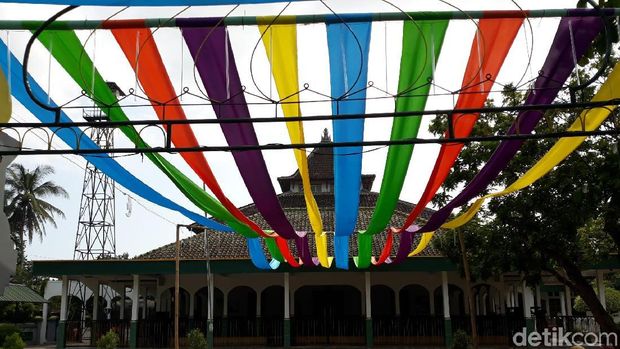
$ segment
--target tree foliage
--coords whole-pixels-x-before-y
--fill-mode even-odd
[[[542,273],[550,273],[569,286],[591,306],[597,297],[581,271],[619,251],[620,241],[620,158],[618,152],[618,139],[615,135],[589,138],[572,154],[551,172],[526,189],[490,200],[475,220],[460,228],[464,233],[473,276],[484,279],[510,271],[522,272],[531,284],[539,283]],[[444,205],[453,193],[469,182],[479,172],[499,142],[466,144],[444,185],[445,191],[435,197],[435,204]],[[550,149],[557,139],[543,139],[525,141],[518,154],[487,190],[493,190],[506,187],[522,175]],[[516,117],[516,113],[501,112],[481,114],[472,135],[504,134]],[[581,109],[547,111],[536,129],[536,134],[563,131],[581,114]],[[461,255],[454,241],[453,232],[447,232],[434,244],[459,264]],[[502,105],[521,105],[526,95],[509,85],[503,89]],[[600,65],[600,54],[580,71],[580,78],[573,76],[570,83],[574,85],[579,81],[586,81]],[[447,127],[446,118],[436,118],[430,126],[431,133],[442,134]],[[589,101],[593,95],[598,83],[575,94],[579,101]],[[618,114],[615,110],[602,129],[620,128]],[[558,96],[565,101],[571,100],[567,92]],[[609,67],[604,71],[603,78],[611,71]],[[495,106],[495,100],[487,103]]]
[[[35,235],[42,239],[46,232],[45,225],[50,224],[56,228],[55,216],[64,217],[64,213],[48,201],[48,198],[59,197],[67,198],[68,194],[64,189],[46,178],[55,173],[51,166],[38,166],[32,171],[27,169],[20,163],[10,165],[7,171],[5,194],[5,206],[4,211],[8,218],[11,231],[11,236],[16,245],[18,252],[18,267],[23,267],[25,262],[25,245],[26,239],[31,243]]]

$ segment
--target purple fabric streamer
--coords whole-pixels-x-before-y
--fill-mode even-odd
[[[524,105],[548,104],[552,103],[575,67],[574,54],[579,59],[583,56],[603,27],[602,19],[595,17],[564,17],[561,21],[540,75],[535,81],[534,89],[530,91]],[[420,229],[414,232],[405,231],[401,235],[409,235],[434,231],[440,228],[443,223],[448,219],[453,209],[466,204],[472,199],[481,193],[508,165],[510,161],[516,154],[525,140],[503,140],[496,149],[489,160],[481,170],[464,189],[461,193],[445,206],[433,214],[426,224]],[[541,110],[521,111],[509,130],[507,134],[530,134],[544,114]],[[411,250],[411,241],[402,236],[400,240],[407,243],[401,243],[394,263],[400,263],[406,259]]]
[[[183,36],[195,62],[196,67],[209,97],[216,115],[218,119],[251,119],[235,62],[233,52],[224,26],[198,28],[190,27],[193,19],[184,19],[178,18],[177,22],[181,29]],[[248,191],[258,210],[276,233],[286,239],[294,239],[301,258],[305,266],[315,266],[304,234],[298,235],[285,215],[279,202],[261,151],[257,150],[248,151],[233,151],[232,154]],[[222,123],[220,125],[229,146],[252,145],[258,145],[256,134],[252,123]]]

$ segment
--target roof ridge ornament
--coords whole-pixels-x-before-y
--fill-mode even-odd
[[[332,141],[331,137],[327,128],[324,128],[323,133],[321,139],[321,143],[327,142],[331,143]]]

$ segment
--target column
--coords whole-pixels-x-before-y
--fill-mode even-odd
[[[596,278],[598,290],[598,294],[599,300],[601,303],[604,309],[606,309],[606,296],[605,294],[604,275],[602,270],[597,270],[596,273]]]
[[[92,321],[96,322],[98,319],[99,298],[100,296],[100,286],[99,281],[96,281],[95,286],[93,289],[93,295],[92,293],[93,300],[92,307]]]
[[[61,299],[59,323],[57,328],[56,345],[56,349],[64,349],[66,344],[66,326],[68,306],[68,288],[69,284],[67,275],[63,275],[62,278]]]
[[[43,303],[42,308],[42,318],[40,331],[39,338],[39,344],[43,345],[44,344],[46,343],[47,327],[48,313],[48,303]]]
[[[394,290],[395,298],[395,314],[398,318],[400,315],[400,288],[398,287]]]
[[[566,308],[566,315],[568,316],[572,316],[572,300],[571,291],[569,287],[567,286],[565,286],[565,290]]]
[[[208,275],[208,294],[207,317],[207,349],[213,349],[213,340],[214,342],[213,332],[214,306],[213,308],[214,302],[214,278],[210,272]]]
[[[125,320],[125,316],[126,296],[126,288],[124,284],[122,286],[121,293],[121,297],[120,312],[119,316],[120,320]]]
[[[135,349],[137,346],[137,329],[138,325],[139,305],[139,290],[140,284],[139,275],[133,275],[133,284],[131,297],[132,303],[131,320],[130,327],[129,344],[131,349]]]
[[[285,271],[284,276],[284,318],[283,323],[284,327],[283,332],[283,339],[284,341],[283,345],[285,348],[289,348],[291,344],[290,321],[290,286],[289,273]]]
[[[148,292],[148,287],[144,287],[143,299],[142,318],[144,320],[146,319],[147,313],[147,308],[148,300],[147,302]],[[193,313],[193,295],[190,295],[190,317],[192,317]]]
[[[366,347],[370,349],[373,345],[373,326],[372,319],[371,296],[371,285],[370,272],[364,272],[364,281],[365,289],[364,287],[365,305],[365,313],[366,317],[365,321],[366,327]]]
[[[448,281],[448,276],[446,271],[441,271],[442,285],[442,302],[443,306],[444,326],[444,337],[446,347],[450,347],[452,344],[452,330],[450,314],[449,292]]]
[[[560,292],[561,310],[561,316],[565,316],[567,315],[566,310],[566,299],[565,294],[564,292]]]
[[[526,323],[527,333],[533,332],[535,327],[534,322],[532,315],[531,309],[534,304],[532,289],[528,287],[524,279],[522,283],[523,299],[523,306],[524,310],[523,310]]]

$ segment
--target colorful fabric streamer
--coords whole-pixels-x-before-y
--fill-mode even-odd
[[[297,55],[297,38],[296,25],[269,25],[275,20],[270,17],[258,18],[260,24],[259,28],[268,58],[271,63],[273,77],[282,103],[281,106],[285,117],[297,117],[301,116],[299,100],[298,64]],[[294,154],[302,181],[304,196],[306,203],[308,215],[315,237],[318,260],[321,265],[326,268],[330,268],[331,260],[328,255],[327,244],[327,237],[323,230],[323,224],[319,209],[311,189],[306,152],[302,149],[294,149]],[[303,125],[300,121],[286,122],[291,143],[305,143]]]
[[[455,109],[474,109],[483,107],[496,78],[523,22],[523,19],[480,19],[478,26],[479,30],[473,40],[469,57]],[[463,143],[450,143],[441,145],[440,151],[427,185],[419,201],[407,218],[401,230],[410,226],[433,198],[435,194],[445,180],[464,145]],[[465,138],[470,134],[480,113],[471,114],[453,114],[452,119],[452,129],[456,138]],[[444,137],[450,137],[447,130]]]
[[[12,100],[8,82],[3,72],[0,70],[0,123],[4,123],[8,122],[11,118],[12,112]]]
[[[330,65],[331,95],[334,100],[332,104],[332,115],[361,114],[365,113],[366,88],[368,65],[368,53],[370,44],[371,22],[366,23],[336,24],[327,24],[327,34]],[[335,215],[335,226],[334,249],[336,264],[337,268],[348,269],[349,247],[349,237],[355,230],[358,214],[361,183],[362,157],[363,148],[359,146],[353,147],[337,147],[333,149],[334,159]],[[350,119],[340,120],[336,117],[332,122],[333,126],[334,142],[354,142],[363,140],[364,130],[364,119]]]
[[[233,232],[230,228],[196,213],[192,212],[170,200],[141,181],[123,167],[115,160],[111,158],[106,154],[99,154],[95,155],[83,155],[83,157],[120,185],[137,195],[155,204],[180,213],[192,220],[208,228],[225,232]],[[12,84],[12,94],[29,112],[43,123],[51,123],[55,121],[55,114],[40,107],[30,98],[25,89],[22,78],[23,67],[19,61],[14,55],[10,53],[10,63],[7,59],[8,48],[0,39],[0,72],[8,70],[9,63],[12,69],[9,78]],[[65,127],[61,128],[52,128],[52,131],[72,149],[100,149],[88,136],[77,139],[83,131],[75,127]],[[29,74],[28,79],[31,90],[38,99],[48,101],[48,96],[37,82]],[[60,120],[62,124],[74,122],[62,111]],[[57,106],[51,100],[50,106]]]
[[[459,109],[483,107],[485,102],[503,63],[523,22],[523,19],[481,19],[478,24],[478,29],[471,45],[470,53],[458,99],[455,108]],[[464,144],[460,143],[442,144],[432,173],[425,189],[419,201],[408,216],[401,229],[391,229],[388,234],[406,231],[413,224],[415,220],[431,200],[448,175]],[[454,137],[467,137],[471,132],[478,117],[478,113],[473,114],[454,114],[452,120]],[[382,264],[391,251],[391,244],[386,244],[377,263]],[[426,234],[421,241],[429,241],[432,237],[431,232]],[[397,261],[402,261],[406,256],[403,252],[396,256]],[[445,136],[449,136],[447,130]]]
[[[442,225],[442,228],[453,229],[460,227],[470,221],[480,209],[485,200],[496,197],[504,196],[527,187],[535,182],[551,171],[565,159],[583,143],[587,137],[578,137],[562,138],[534,165],[523,175],[504,190],[486,195],[480,198],[466,211],[454,219]],[[568,132],[585,131],[594,131],[606,120],[617,107],[615,104],[608,106],[584,110],[567,130]],[[620,64],[616,64],[613,70],[610,74],[605,82],[600,88],[591,101],[596,102],[620,98]]]
[[[139,29],[111,29],[112,33],[135,72],[140,83],[160,120],[187,120],[186,116],[173,87],[150,29],[143,28]],[[229,199],[224,193],[216,179],[203,153],[195,152],[182,152],[181,155],[189,165],[227,210],[239,220],[248,226],[261,237],[270,237],[258,225],[246,217]],[[173,143],[178,147],[198,147],[199,143],[190,125],[184,124],[171,126],[170,135]]]
[[[190,28],[183,25],[191,23],[192,19],[179,19],[183,36],[195,63],[198,72],[208,95],[211,100],[213,109],[218,119],[247,119],[251,117],[243,91],[232,48],[225,27]],[[232,154],[249,193],[257,209],[269,224],[282,238],[294,240],[304,265],[310,266],[314,263],[309,249],[306,235],[299,236],[285,215],[274,188],[261,150],[250,151],[234,151]],[[229,146],[258,145],[258,140],[252,123],[222,123],[220,125]],[[287,243],[281,239],[277,238],[281,250],[287,262],[296,267],[300,266],[290,253]]]
[[[416,22],[406,21],[403,27],[403,45],[399,78],[398,91],[399,96],[396,100],[395,112],[414,111],[420,111],[424,110],[430,87],[429,79],[433,78],[434,65],[439,56],[449,21],[420,21]],[[375,210],[366,230],[359,233],[358,238],[359,257],[355,260],[358,268],[366,268],[371,264],[372,250],[372,236],[384,230],[388,225],[402,189],[413,150],[413,145],[393,145],[388,148],[388,153],[380,192]],[[420,116],[394,118],[390,140],[398,140],[416,138],[421,120]],[[390,235],[386,244],[391,247],[392,239]],[[389,255],[389,253],[380,259],[385,260]]]
[[[549,53],[531,92],[527,96],[524,105],[549,104],[553,101],[576,65],[575,59],[580,59],[590,46],[593,39],[598,35],[602,28],[602,22],[600,18],[592,17],[566,17],[561,20]],[[508,164],[518,151],[524,140],[503,140],[482,169],[454,199],[432,215],[427,224],[417,231],[417,233],[433,232],[439,228],[448,218],[454,208],[464,205],[487,187]],[[520,112],[507,134],[530,134],[543,115],[543,111],[533,110]],[[410,254],[407,246],[401,246],[400,253]],[[414,250],[420,250],[419,246]]]
[[[87,54],[83,53],[83,48],[74,31],[58,31],[54,32],[43,32],[38,38],[48,49],[53,45],[51,53],[81,88],[93,96],[95,102],[108,116],[113,121],[128,121],[127,117],[123,111],[117,104],[116,98],[105,81],[97,71]],[[147,153],[146,155],[161,171],[167,175],[186,197],[204,211],[223,221],[237,232],[247,238],[254,238],[258,235],[250,228],[237,219],[216,200],[212,197],[163,157],[155,153]],[[256,266],[260,268],[271,268],[265,256],[260,243],[257,244],[248,239],[248,245],[251,257]],[[139,148],[148,148],[148,146],[133,127],[121,127],[121,131]]]

